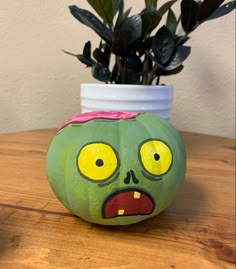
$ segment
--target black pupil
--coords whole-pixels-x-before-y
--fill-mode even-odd
[[[101,159],[97,159],[96,161],[96,165],[99,167],[103,166],[104,164],[103,160]]]
[[[157,153],[154,154],[154,158],[157,162],[160,158],[160,155]]]

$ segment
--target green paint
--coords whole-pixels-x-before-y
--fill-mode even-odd
[[[174,198],[184,178],[186,166],[186,159],[184,145],[176,130],[166,121],[155,115],[146,113],[142,113],[133,119],[110,120],[102,119],[96,119],[82,124],[78,123],[69,124],[58,132],[53,139],[48,150],[46,162],[46,167],[48,180],[55,194],[65,207],[80,217],[90,222],[105,225],[125,225],[138,222],[156,215],[168,207]],[[81,172],[78,163],[78,157],[81,151],[85,146],[95,142],[103,143],[111,146],[115,153],[112,158],[117,158],[117,167],[116,169],[113,162],[109,164],[109,157],[105,163],[101,155],[95,163],[90,155],[87,161],[85,156],[86,165],[91,168],[97,165],[96,169],[114,169],[113,173],[109,173],[108,179],[97,180],[93,180],[91,174],[87,177]],[[159,176],[150,174],[150,171],[160,171],[153,166],[149,171],[145,171],[146,164],[141,163],[142,159],[140,156],[140,147],[144,142],[149,140],[162,141],[168,146],[172,155],[171,165],[166,172]],[[165,152],[159,156],[157,152],[154,156],[151,164],[156,165],[161,165],[165,158]],[[108,209],[107,217],[105,217],[106,205]],[[110,201],[109,206],[103,202]],[[118,199],[114,194],[120,194]],[[117,216],[113,215],[117,210]],[[118,216],[120,213],[125,215]]]

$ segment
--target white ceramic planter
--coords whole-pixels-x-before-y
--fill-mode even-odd
[[[159,115],[160,116],[165,119],[169,119],[171,111],[172,106],[173,90],[173,86],[151,85],[134,85],[112,84],[81,84],[81,113],[85,112],[99,110],[107,111],[112,110],[128,112],[147,112]]]

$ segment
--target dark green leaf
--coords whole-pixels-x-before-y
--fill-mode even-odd
[[[118,77],[117,79],[118,74],[118,70],[117,65],[116,63],[113,67],[110,79],[111,84],[113,82],[117,83]]]
[[[155,37],[152,36],[148,38],[147,37],[144,41],[144,44],[143,45],[145,50],[150,50],[152,48],[153,38]]]
[[[135,52],[142,53],[143,51],[143,42],[142,37],[141,37],[137,39],[131,44],[130,48],[130,52],[129,55],[132,55],[137,53]]]
[[[132,8],[130,8],[126,10],[123,15],[123,20],[122,21],[128,17],[130,13]]]
[[[138,73],[139,72],[143,71],[142,70],[142,63],[140,59],[137,55],[131,55],[133,56],[128,56],[127,59],[127,68],[133,70]]]
[[[201,5],[200,8],[199,17],[199,21],[203,21],[204,20],[214,12],[224,1],[225,0],[213,0],[215,1],[209,0],[204,0]]]
[[[105,44],[104,49],[104,50],[101,49],[102,45],[99,49],[97,48],[95,49],[93,53],[93,57],[97,60],[97,62],[102,64],[104,66],[108,68],[110,60],[110,57],[111,51],[109,46]]]
[[[184,46],[179,46],[176,51],[170,63],[165,67],[165,71],[171,71],[175,69],[181,65],[182,65],[183,61],[189,56],[191,49],[190,47]]]
[[[82,23],[94,30],[99,36],[110,44],[111,42],[111,31],[95,16],[90,12],[86,10],[81,9],[76,6],[69,6],[70,11],[73,16]]]
[[[121,4],[121,0],[87,0],[90,5],[92,6],[99,16],[103,19],[105,23],[111,26],[112,24],[113,19]]]
[[[117,20],[115,26],[115,30],[121,25],[124,20],[126,20],[130,13],[131,9],[132,8],[130,8],[124,12],[124,5],[123,0],[122,1],[122,2],[120,6],[118,15]]]
[[[182,26],[185,32],[189,33],[190,32],[196,27],[198,23],[198,19],[200,8],[199,4],[193,0],[182,0],[181,5],[181,18]]]
[[[110,0],[87,0],[88,2],[94,9],[97,13],[103,20],[106,24],[110,25],[112,24],[113,14],[112,5],[112,1]]]
[[[173,54],[175,47],[175,42],[173,34],[170,31],[166,26],[161,27],[156,34],[153,39],[152,47],[154,55],[156,60],[160,65],[164,65],[169,61]]]
[[[119,24],[120,26],[120,22],[121,23],[124,11],[124,2],[125,1],[121,0],[121,2],[118,12],[117,21],[116,19],[115,29]]]
[[[163,70],[162,69],[161,76],[165,76],[174,75],[179,73],[183,70],[184,66],[182,64],[180,65],[176,68],[172,70],[169,71]]]
[[[190,38],[190,37],[185,35],[183,36],[177,36],[176,34],[175,39],[175,41],[177,46],[182,45],[187,42]]]
[[[223,5],[214,11],[210,16],[205,19],[207,20],[211,20],[217,18],[218,18],[227,14],[232,11],[236,8],[236,1],[230,1],[232,2],[228,2],[228,3]]]
[[[90,59],[90,60],[86,58],[82,55],[77,55],[77,59],[81,62],[85,64],[87,67],[91,67],[95,62],[94,61]]]
[[[169,30],[174,34],[176,32],[177,24],[177,20],[175,15],[171,8],[170,8],[168,12],[167,20],[166,25]]]
[[[159,12],[160,16],[163,16],[171,7],[177,0],[171,0],[173,1],[169,1],[165,3],[158,9],[158,14]]]
[[[107,66],[107,60],[105,58],[104,51],[103,53],[100,49],[96,48],[93,53],[93,57],[98,61],[96,62],[103,64],[101,65]]]
[[[136,73],[134,70],[128,69],[127,72],[127,79],[126,84],[140,84],[140,74]]]
[[[152,7],[156,8],[157,6],[157,0],[145,0],[145,6],[148,7]]]
[[[124,20],[124,22],[118,27],[114,33],[112,43],[112,51],[116,54],[121,56],[125,56],[129,54],[129,49],[132,44],[133,43],[141,37],[142,33],[142,24],[141,17],[138,15],[134,15]]]
[[[119,23],[118,22],[116,26],[115,29],[119,28],[117,27],[120,26],[128,17],[131,11],[131,8],[127,9],[124,13],[123,12],[121,17]]]
[[[91,71],[94,78],[100,81],[107,82],[110,80],[110,75],[111,75],[109,70],[102,65],[100,64],[94,64],[92,67]]]
[[[145,9],[141,12],[142,24],[142,34],[144,37],[148,34],[149,34],[154,30],[161,20],[162,17],[161,16],[157,11],[157,10],[152,7],[151,8],[147,8]]]
[[[123,0],[112,0],[112,4],[113,14],[113,19],[116,14],[120,9],[123,4]]]
[[[64,53],[68,54],[77,58],[77,59],[88,67],[90,67],[95,64],[95,61],[94,60],[90,58],[86,58],[84,55],[78,54],[74,54],[64,50],[61,51],[66,52]]]
[[[86,41],[83,51],[83,56],[88,59],[91,59],[91,43],[89,40],[87,43]]]
[[[106,60],[107,64],[104,66],[108,67],[110,62],[111,53],[111,49],[110,45],[106,44],[105,43],[104,50],[104,56]]]

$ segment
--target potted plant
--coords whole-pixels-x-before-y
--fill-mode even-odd
[[[81,102],[82,112],[93,110],[102,110],[145,111],[153,112],[167,119],[170,117],[170,111],[172,100],[172,86],[161,85],[161,76],[175,75],[184,69],[183,62],[190,56],[191,48],[185,44],[189,39],[192,32],[204,22],[221,17],[235,9],[236,5],[236,0],[223,4],[224,0],[206,0],[202,1],[184,0],[180,1],[180,15],[176,15],[173,10],[173,5],[179,1],[175,0],[168,1],[159,7],[156,0],[145,0],[145,7],[138,14],[130,15],[131,9],[124,10],[124,0],[86,0],[97,13],[97,17],[89,11],[78,7],[74,5],[69,7],[71,14],[81,23],[92,29],[101,39],[99,46],[93,49],[90,41],[86,41],[82,54],[75,54],[65,51],[67,53],[75,57],[81,62],[91,69],[93,77],[106,84],[81,84]]]

